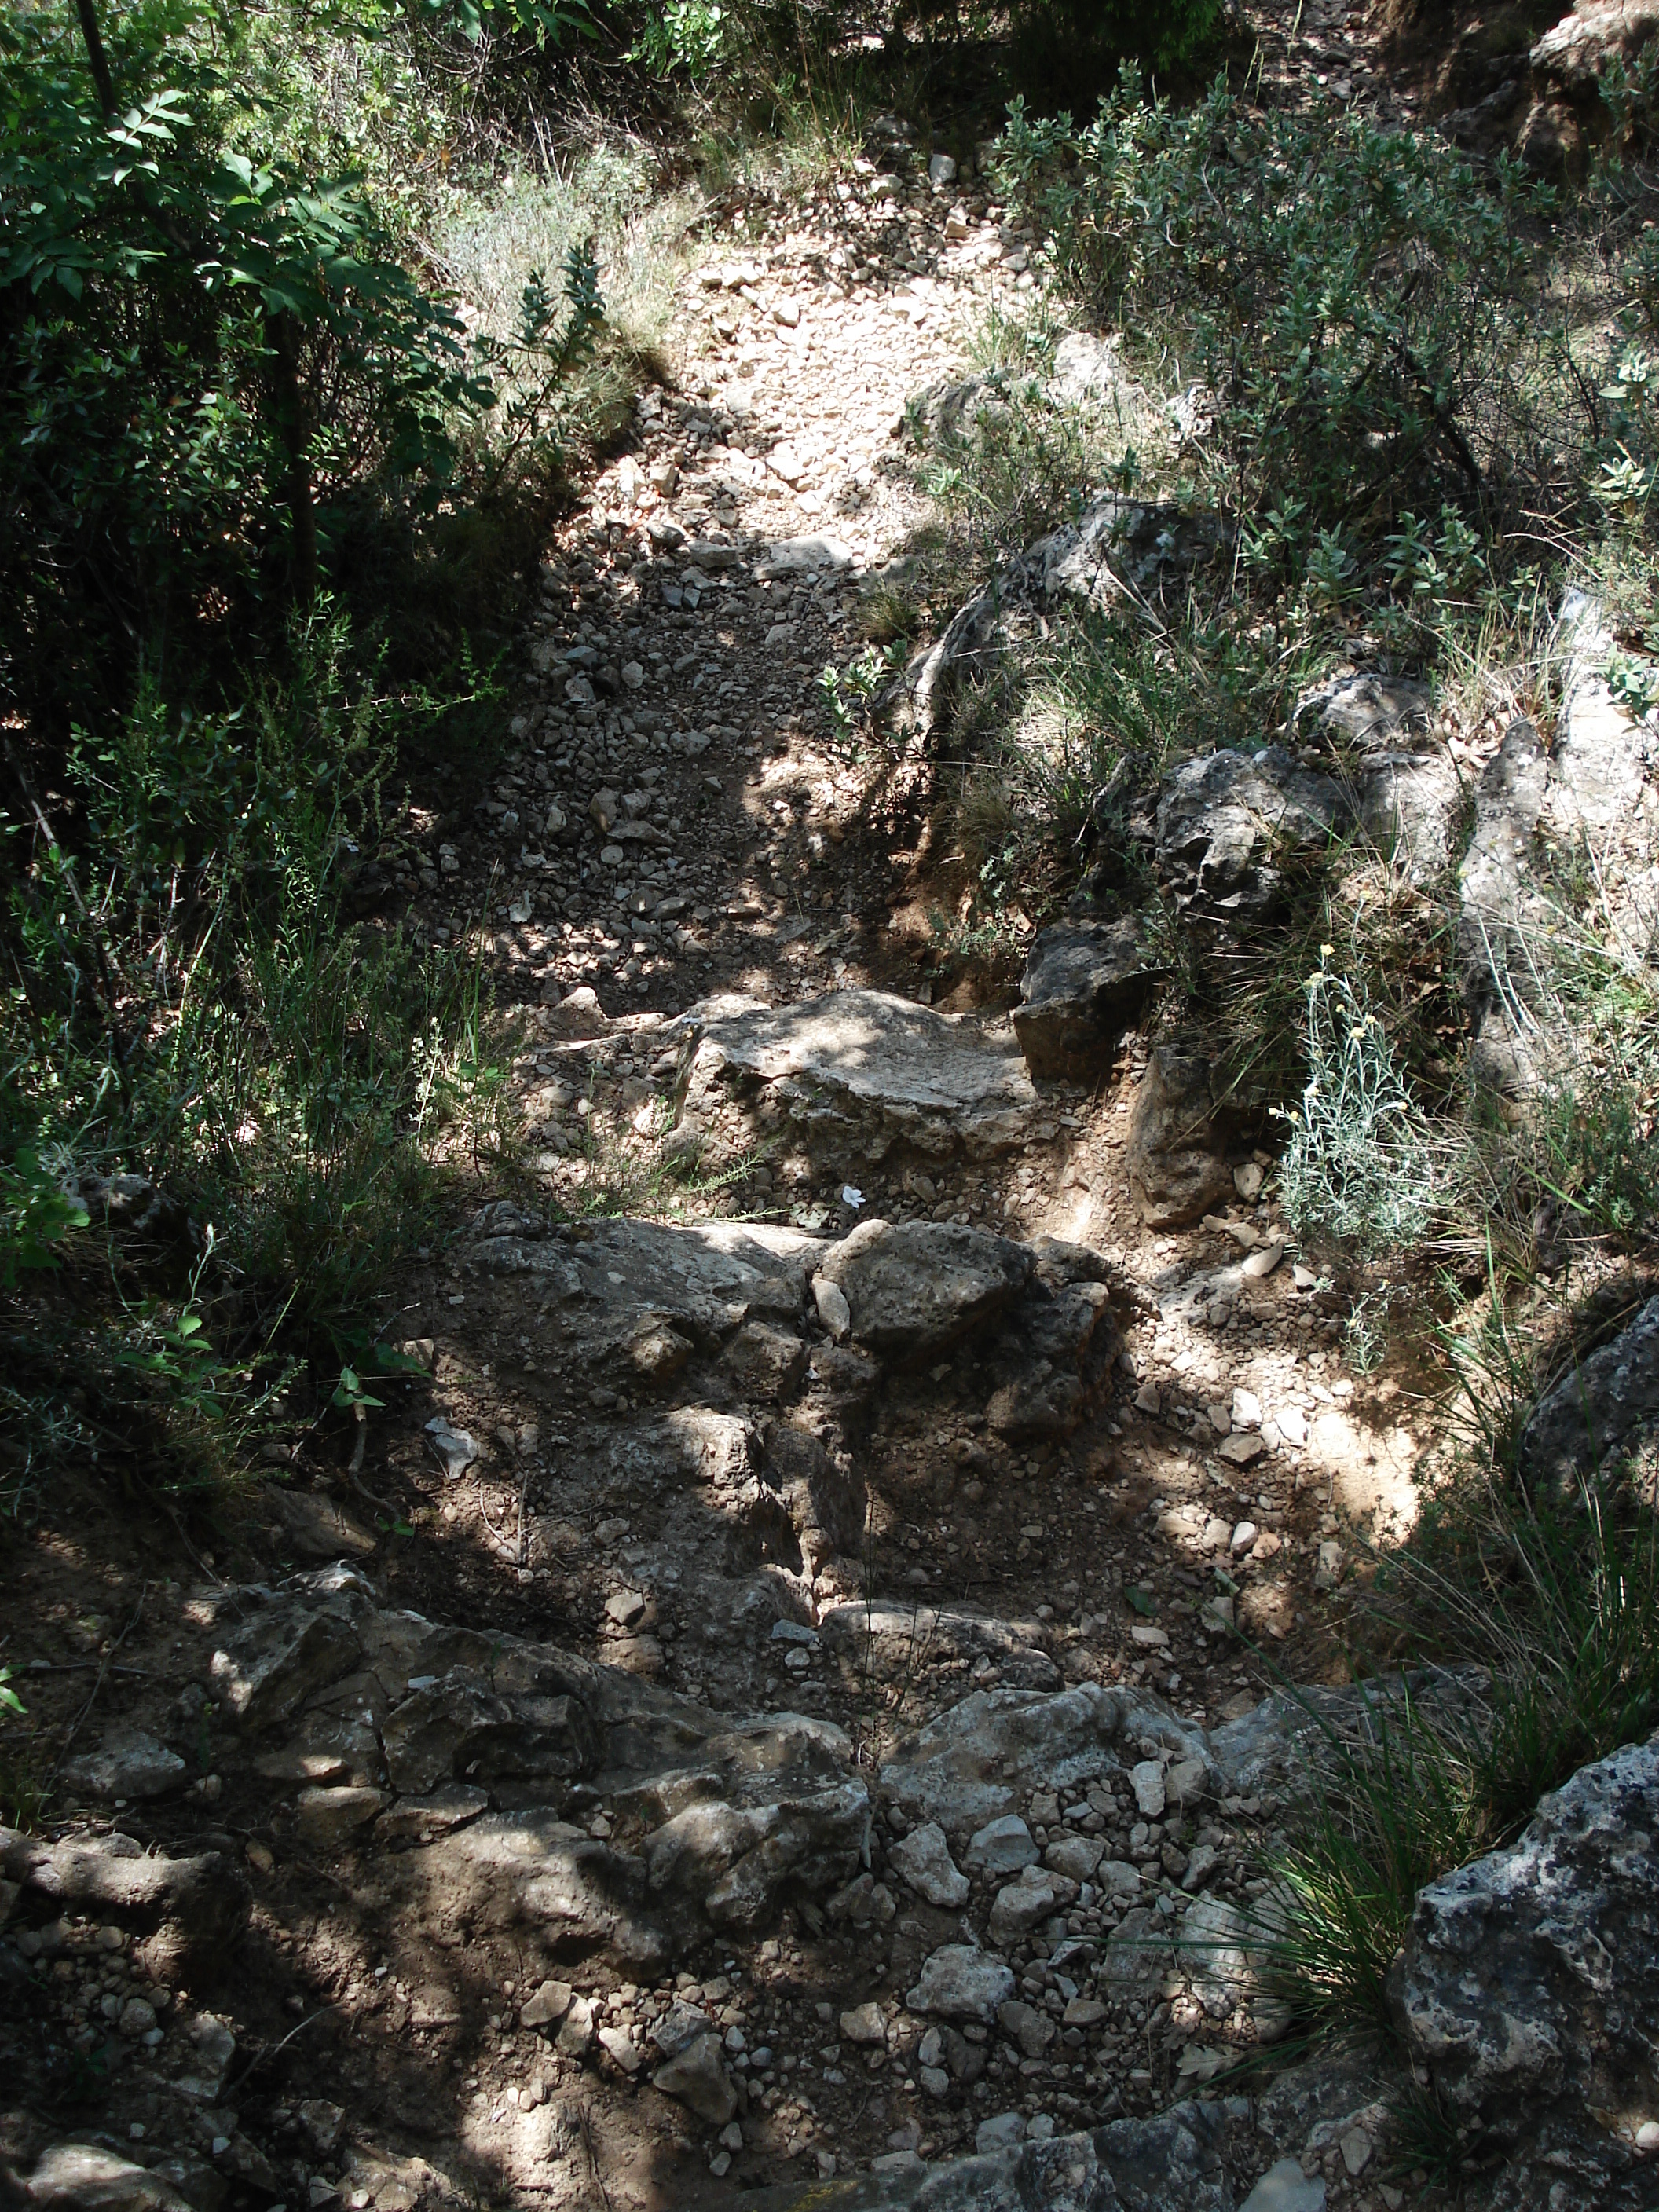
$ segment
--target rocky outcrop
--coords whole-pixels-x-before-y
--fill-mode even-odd
[[[1654,2049],[1659,2041],[1659,1736],[1582,1769],[1563,1789],[1545,1798],[1518,1842],[1434,1883],[1421,1893],[1390,1983],[1393,2008],[1413,2060],[1442,2101],[1475,2139],[1519,2157],[1504,2202],[1543,2206],[1565,2201],[1553,2192],[1565,2185],[1585,2191],[1572,2202],[1652,2203],[1649,2194],[1626,2194],[1641,2186],[1632,2134],[1652,2115]]]
[[[877,2161],[877,2170],[862,2179],[817,2185],[804,2195],[793,2189],[759,2192],[753,2200],[758,2212],[805,2212],[807,2204],[832,2212],[1154,2212],[1154,2208],[1181,2207],[1183,2212],[1231,2212],[1236,2201],[1222,2157],[1223,2117],[1218,2106],[1187,2102],[1151,2119],[1115,2121],[1094,2131],[1015,2144],[982,2154],[928,2165],[909,2154]]]
[[[1233,1170],[1226,1155],[1228,1133],[1214,1091],[1215,1071],[1212,1058],[1199,1048],[1172,1039],[1154,1048],[1132,1106],[1126,1165],[1131,1194],[1139,1213],[1148,1226],[1161,1229],[1183,1225],[1198,1219],[1234,1192]]]
[[[867,1219],[839,1241],[762,1224],[665,1224],[622,1219],[555,1229],[512,1206],[493,1206],[476,1218],[462,1263],[478,1273],[532,1276],[562,1360],[585,1372],[607,1404],[624,1392],[681,1403],[665,1415],[665,1439],[687,1475],[715,1486],[723,1509],[771,1547],[775,1538],[800,1555],[856,1550],[866,1498],[862,1480],[832,1442],[887,1373],[897,1377],[969,1338],[988,1339],[987,1419],[999,1433],[1017,1439],[1067,1433],[1082,1416],[1121,1343],[1110,1316],[1113,1272],[1097,1251],[1045,1237],[1033,1246],[960,1224]],[[470,1439],[458,1439],[457,1474],[477,1455]],[[238,1694],[266,1701],[273,1693],[251,1680]]]
[[[1300,700],[1291,719],[1293,727],[1334,751],[1360,827],[1371,844],[1389,857],[1412,886],[1420,888],[1443,876],[1457,858],[1468,802],[1463,780],[1444,744],[1431,741],[1432,696],[1427,685],[1406,678],[1367,671],[1324,685]]]
[[[1179,1770],[1195,1798],[1218,1774],[1203,1729],[1183,1720],[1157,1694],[1083,1684],[1048,1697],[1010,1688],[975,1693],[894,1747],[881,1773],[881,1794],[912,1821],[934,1821],[954,1840],[1012,1811],[1018,1799],[1035,1788],[1072,1791],[1091,1780],[1121,1773],[1146,1759]]]
[[[1108,493],[1095,499],[1075,522],[1064,525],[1002,565],[991,586],[964,605],[936,641],[916,654],[883,699],[884,709],[925,739],[944,719],[956,678],[992,648],[1000,622],[1010,609],[1021,604],[1039,606],[1066,597],[1102,611],[1131,596],[1145,596],[1210,559],[1227,543],[1227,531],[1215,518]]]
[[[1273,746],[1252,756],[1224,750],[1184,762],[1164,778],[1158,804],[1156,864],[1158,876],[1185,923],[1223,926],[1232,931],[1270,920],[1289,902],[1297,876],[1316,867],[1352,824],[1352,805],[1336,779],[1302,766],[1290,751]]]
[[[815,1152],[844,1163],[884,1160],[895,1152],[928,1158],[991,1157],[1022,1140],[1036,1097],[1015,1037],[1006,1024],[968,1016],[947,1016],[885,992],[847,989],[778,1009],[731,997],[708,1001],[684,1016],[677,1111],[682,1127],[705,1127],[733,1108],[759,1130],[787,1128]]]
[[[732,1718],[550,1645],[431,1624],[411,1613],[381,1611],[360,1577],[341,1568],[298,1579],[274,1600],[244,1593],[250,1616],[214,1657],[212,1681],[223,1709],[240,1722],[252,1766],[276,1784],[304,1773],[314,1779],[279,1817],[319,1844],[414,1850],[409,1868],[394,1856],[387,1879],[416,1894],[434,1884],[481,1925],[514,1925],[550,1960],[599,1952],[632,1971],[654,1970],[702,1927],[752,1932],[796,1892],[822,1893],[847,1881],[866,1859],[870,1802],[841,1729],[792,1714]],[[607,1837],[597,1839],[569,1819],[603,1802],[610,1808]]]
[[[1021,1003],[1012,1014],[1013,1028],[1031,1073],[1039,1079],[1074,1075],[1089,1080],[1103,1075],[1119,1037],[1143,1007],[1153,987],[1166,970],[1146,948],[1145,929],[1134,917],[1112,922],[1081,921],[1055,925],[1039,933],[1028,957],[1021,982]]]
[[[1548,941],[1558,917],[1533,867],[1533,842],[1543,810],[1550,767],[1543,740],[1533,722],[1519,719],[1509,726],[1498,753],[1486,763],[1474,790],[1474,830],[1461,869],[1458,951],[1461,985],[1474,1038],[1470,1061],[1478,1083],[1514,1097],[1536,1089],[1552,1059],[1542,1022],[1542,981],[1549,963]]]
[[[1659,1421],[1659,1297],[1650,1298],[1625,1331],[1573,1366],[1545,1397],[1527,1422],[1521,1441],[1522,1462],[1529,1475],[1569,1489],[1578,1477],[1621,1449],[1632,1447]]]

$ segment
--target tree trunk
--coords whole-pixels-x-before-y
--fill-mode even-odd
[[[106,120],[112,119],[116,111],[113,83],[95,11],[94,0],[76,0],[78,16],[87,51],[88,64],[102,113]]]

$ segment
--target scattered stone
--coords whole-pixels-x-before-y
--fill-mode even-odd
[[[1298,2159],[1289,2157],[1279,2159],[1260,2178],[1244,2201],[1241,2212],[1325,2212],[1327,2196],[1325,2181],[1320,2176],[1304,2177]]]
[[[737,2091],[726,2065],[720,2037],[712,2032],[696,2038],[652,2074],[653,2085],[664,2094],[678,2100],[710,2126],[721,2128],[730,2122],[738,2106]]]
[[[118,1726],[106,1732],[98,1750],[70,1760],[63,1769],[62,1782],[70,1790],[100,1797],[145,1800],[164,1795],[183,1785],[186,1772],[185,1761],[149,1735],[131,1727]]]
[[[1157,1760],[1143,1760],[1131,1768],[1129,1777],[1139,1811],[1149,1820],[1162,1817],[1167,1802],[1164,1766]]]
[[[1018,1871],[1036,1863],[1039,1850],[1024,1820],[1009,1814],[990,1822],[971,1835],[965,1855],[966,1864],[973,1870],[994,1876]]]
[[[934,1907],[954,1910],[966,1903],[970,1893],[969,1882],[951,1861],[947,1838],[937,1823],[927,1822],[911,1829],[906,1836],[889,1850],[890,1863],[908,1887]]]
[[[568,2012],[575,1993],[568,1984],[555,1980],[544,1980],[520,2009],[520,2024],[525,2027],[532,2028],[558,2022]]]
[[[906,1998],[912,2010],[950,2020],[978,2021],[989,2026],[999,2006],[1014,1996],[1015,1978],[1006,1964],[969,1945],[951,1945],[938,1949],[925,1961],[917,1985]]]
[[[840,2033],[843,2039],[860,2047],[884,2047],[886,2041],[886,2025],[879,2005],[872,2000],[852,2009],[842,2012],[839,2020]]]
[[[296,1833],[310,1847],[325,1850],[338,1848],[374,1820],[391,1801],[390,1793],[375,1788],[348,1786],[307,1789],[301,1793],[296,1804],[295,1821]]]
[[[469,1433],[454,1429],[444,1416],[439,1414],[426,1423],[426,1432],[447,1479],[452,1481],[460,1479],[478,1457],[478,1448]]]

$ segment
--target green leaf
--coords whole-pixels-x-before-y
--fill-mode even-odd
[[[1127,1601],[1135,1612],[1144,1616],[1150,1616],[1157,1611],[1157,1600],[1153,1595],[1136,1585],[1127,1585],[1124,1593]]]

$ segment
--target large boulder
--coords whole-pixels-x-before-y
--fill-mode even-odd
[[[1470,2136],[1506,2151],[1529,2142],[1541,2167],[1622,2183],[1634,2162],[1609,2125],[1632,2113],[1650,2114],[1655,2047],[1659,2047],[1659,1735],[1587,1766],[1544,1801],[1517,1842],[1433,1883],[1420,1894],[1390,1982],[1394,2013],[1419,2075]],[[1556,2199],[1545,2179],[1536,2196],[1515,2195],[1516,2203],[1598,2202],[1601,2191]],[[1652,2203],[1653,2195],[1624,2197],[1610,2201]]]
[[[994,1156],[1023,1140],[1036,1095],[1012,1030],[1006,1023],[968,1016],[946,1016],[891,994],[845,989],[780,1009],[729,996],[704,1003],[685,1016],[678,1085],[680,1121],[692,1127],[704,1127],[732,1105],[762,1127],[788,1126],[816,1152],[847,1164],[882,1161],[896,1148],[930,1158]]]
[[[1040,933],[1028,957],[1021,983],[1021,1003],[1012,1014],[1013,1027],[1029,1067],[1035,1077],[1100,1076],[1122,1030],[1136,1018],[1158,979],[1166,971],[1146,946],[1144,928],[1133,916],[1110,922],[1085,921],[1054,925]]]
[[[1342,785],[1333,777],[1304,767],[1288,750],[1273,746],[1253,756],[1225,750],[1186,761],[1164,777],[1158,805],[1156,863],[1158,875],[1184,921],[1237,928],[1273,920],[1292,899],[1297,876],[1316,866],[1352,824],[1352,807]]]
[[[1595,95],[1602,73],[1613,59],[1628,64],[1659,31],[1659,0],[1577,0],[1577,4],[1541,35],[1532,48],[1529,59],[1536,78],[1570,94]]]
[[[1233,1171],[1226,1156],[1228,1132],[1215,1096],[1213,1057],[1196,1047],[1173,1040],[1154,1048],[1133,1103],[1126,1159],[1131,1195],[1140,1218],[1151,1228],[1180,1227],[1199,1218],[1234,1193]]]
[[[985,1231],[958,1224],[918,1222],[894,1223],[875,1218],[865,1221],[823,1256],[818,1273],[840,1290],[848,1303],[853,1339],[890,1360],[926,1360],[1002,1311],[1024,1286],[1035,1265],[1031,1248]]]
[[[1594,1468],[1604,1457],[1634,1443],[1659,1420],[1659,1296],[1648,1300],[1626,1330],[1571,1368],[1541,1401],[1527,1423],[1521,1441],[1522,1464],[1529,1476],[1569,1489],[1579,1475]]]

